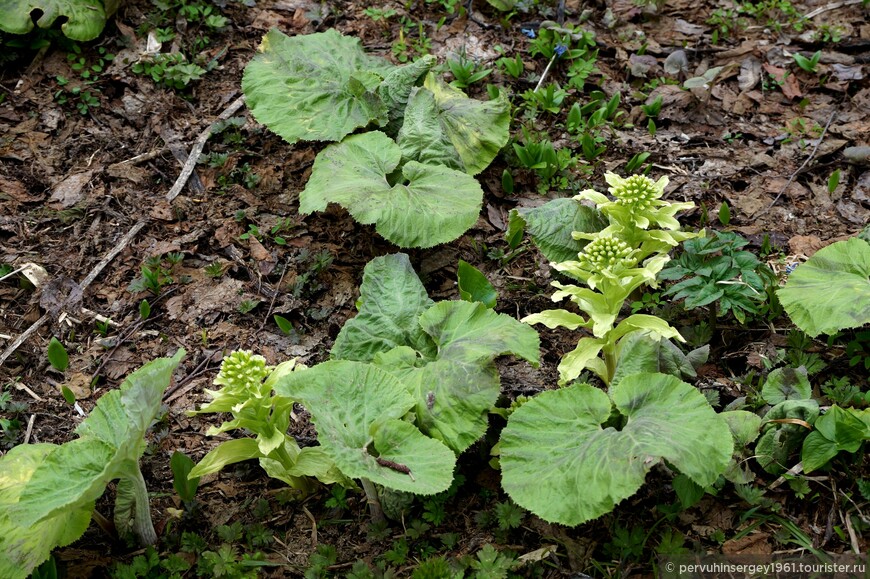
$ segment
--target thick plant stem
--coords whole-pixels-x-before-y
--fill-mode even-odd
[[[134,530],[143,545],[154,545],[157,541],[157,537],[150,514],[150,503],[147,490],[144,479],[137,462],[135,472],[130,479],[135,501]]]
[[[616,348],[608,348],[606,345],[603,349],[604,358],[607,374],[606,385],[609,387],[615,373],[617,362],[616,354],[612,350]]]
[[[376,524],[385,523],[386,519],[378,498],[377,491],[373,483],[369,480],[365,478],[360,478],[362,485],[365,492],[371,516],[372,522]]]

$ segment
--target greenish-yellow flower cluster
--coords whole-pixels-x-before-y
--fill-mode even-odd
[[[634,175],[627,178],[618,186],[610,189],[617,202],[623,205],[631,207],[634,211],[642,211],[651,208],[654,201],[658,199],[661,195],[660,191],[652,180],[645,176],[641,175]]]
[[[621,267],[632,267],[636,263],[631,257],[633,250],[628,244],[621,240],[611,237],[598,237],[589,243],[579,255],[581,266],[585,269],[596,271]]]
[[[258,389],[263,380],[270,374],[273,368],[267,366],[265,358],[260,355],[256,355],[249,351],[234,351],[224,358],[219,374],[214,380],[214,384],[250,389]]]

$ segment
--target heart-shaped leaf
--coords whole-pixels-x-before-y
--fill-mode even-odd
[[[319,33],[290,37],[273,28],[264,36],[257,55],[247,64],[242,81],[247,106],[255,118],[291,144],[300,140],[317,141],[338,141],[356,129],[374,123],[381,126],[388,122],[388,108],[378,94],[378,88],[385,76],[397,68],[384,59],[369,56],[362,49],[358,39],[344,36],[332,29]]]
[[[408,390],[394,376],[371,364],[344,360],[335,360],[320,364],[303,372],[286,375],[274,388],[278,394],[301,402],[311,414],[318,431],[318,438],[324,451],[329,454],[343,474],[352,478],[364,478],[393,489],[425,495],[437,493],[447,489],[452,481],[456,455],[439,441],[426,437],[413,424],[400,420],[415,404]]]
[[[576,525],[609,512],[619,502],[635,493],[643,483],[647,472],[664,458],[702,488],[712,484],[727,466],[732,454],[733,442],[727,423],[717,415],[698,391],[675,377],[652,373],[630,375],[611,389],[612,403],[627,421],[621,430],[602,426],[611,416],[611,400],[606,393],[586,384],[541,393],[512,413],[500,441],[503,486],[514,501],[548,521]]]
[[[60,19],[63,23],[60,27],[66,37],[81,42],[93,40],[99,36],[105,25],[107,18],[114,14],[119,4],[118,0],[39,0],[0,0],[0,30],[14,34],[26,34],[34,28],[33,13],[39,14],[36,24],[39,28],[46,29],[50,28]]]
[[[393,175],[402,158],[402,150],[385,133],[375,131],[348,137],[340,143],[328,146],[316,157],[309,183],[300,195],[300,212],[324,211],[328,203],[333,202],[345,207],[359,223],[376,225],[376,230],[385,238],[402,247],[429,247],[454,240],[476,223],[482,203],[483,193],[478,181],[467,174],[444,166],[423,164],[411,160],[402,166],[400,175]]]
[[[474,176],[488,166],[507,142],[509,136],[510,106],[505,96],[501,95],[495,100],[483,101],[468,98],[462,91],[449,85],[431,73],[426,78],[423,88],[414,89],[411,93],[405,113],[404,122],[397,139],[406,158],[426,163],[439,164],[461,170]]]
[[[811,336],[822,334],[833,334],[842,329],[864,326],[870,322],[870,243],[858,238],[852,238],[831,245],[820,250],[791,274],[785,286],[778,290],[777,294],[785,310],[796,326]]]

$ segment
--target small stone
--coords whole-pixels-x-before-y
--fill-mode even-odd
[[[843,153],[847,162],[857,165],[870,165],[870,146],[853,146],[845,149]]]

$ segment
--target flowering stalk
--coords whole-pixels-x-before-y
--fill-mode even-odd
[[[594,190],[582,191],[575,199],[593,201],[610,222],[609,226],[596,233],[573,232],[575,238],[589,241],[576,260],[550,264],[557,269],[588,287],[552,282],[559,289],[552,296],[553,302],[569,298],[588,318],[562,309],[548,310],[527,316],[523,321],[531,324],[540,323],[550,328],[590,329],[594,337],[582,337],[576,349],[564,356],[559,366],[560,386],[574,380],[585,368],[594,371],[608,386],[615,374],[620,342],[625,336],[638,332],[646,332],[655,337],[683,340],[679,333],[665,321],[655,316],[640,314],[630,315],[617,325],[616,320],[625,301],[633,291],[644,285],[656,288],[656,276],[669,259],[668,252],[683,240],[702,235],[679,231],[679,224],[674,215],[679,211],[693,207],[693,203],[671,203],[660,199],[669,180],[664,176],[656,182],[642,175],[623,178],[609,172],[605,176],[613,200]]]
[[[224,466],[247,459],[258,458],[262,467],[272,476],[303,492],[311,490],[312,486],[308,477],[313,476],[326,483],[338,482],[346,485],[348,480],[335,470],[334,466],[319,447],[300,448],[294,438],[287,434],[293,405],[293,400],[272,394],[277,381],[290,372],[302,370],[306,367],[291,359],[274,367],[266,365],[265,358],[247,351],[235,351],[225,357],[214,383],[224,387],[218,391],[205,389],[212,401],[190,415],[209,412],[231,412],[234,418],[217,427],[210,427],[206,434],[211,436],[237,429],[244,429],[256,434],[256,439],[243,438],[225,442],[207,454],[189,474],[191,478],[218,471]]]

